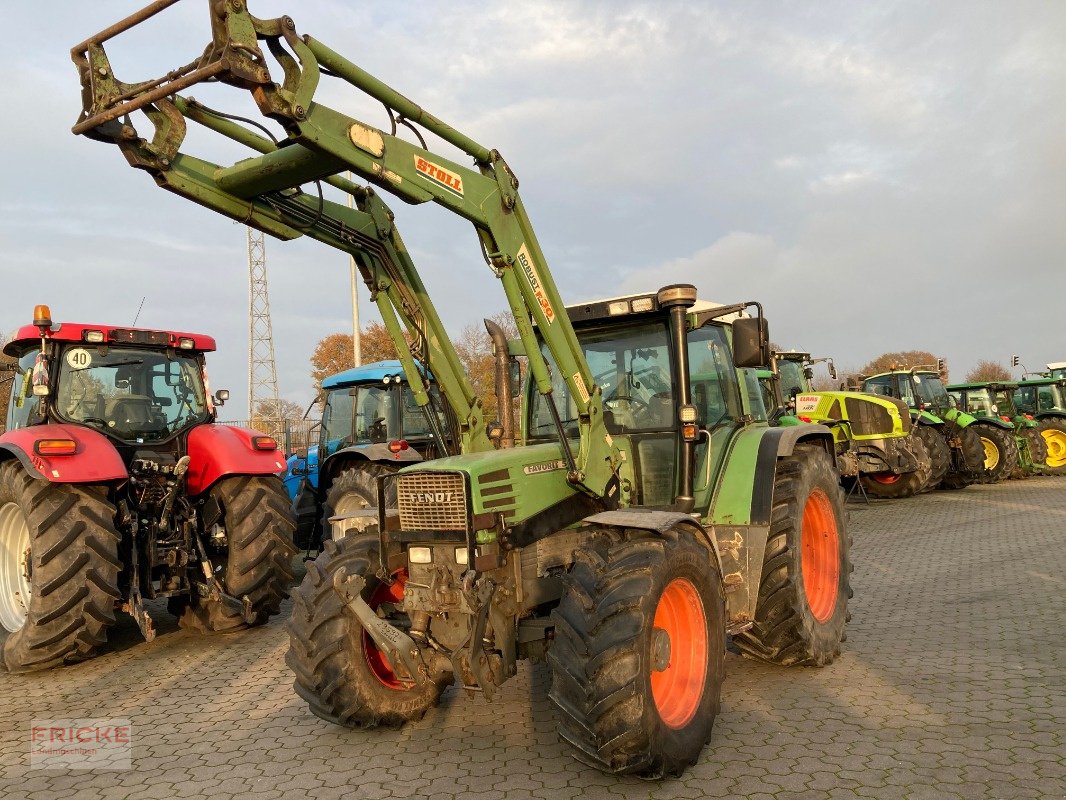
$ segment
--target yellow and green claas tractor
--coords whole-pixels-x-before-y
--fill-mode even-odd
[[[790,426],[817,423],[825,425],[833,431],[841,475],[861,480],[868,492],[880,497],[905,497],[926,490],[931,469],[929,456],[921,440],[911,435],[912,423],[907,407],[899,400],[850,391],[815,391],[812,386],[813,364],[826,360],[831,378],[836,378],[836,369],[831,359],[812,359],[807,352],[774,352],[774,369],[757,371],[771,424]]]
[[[994,482],[1007,477],[1021,478],[1043,472],[1048,458],[1048,448],[1038,423],[1033,417],[1018,410],[1015,405],[1014,394],[1018,387],[1017,382],[991,381],[951,385],[947,388],[960,409],[976,418],[973,428],[978,431],[985,451],[985,470],[983,478],[984,482]]]
[[[942,362],[933,367],[895,367],[889,371],[863,378],[862,391],[880,396],[901,400],[909,409],[915,436],[921,439],[930,457],[933,468],[928,480],[928,486],[944,489],[960,489],[978,481],[984,470],[984,452],[978,433],[970,428],[977,419],[955,408],[941,378]]]
[[[1014,395],[1014,400],[1018,411],[1035,419],[1039,426],[1039,430],[1047,448],[1046,471],[1053,475],[1066,475],[1066,366],[1059,377],[1051,377],[1050,370],[1047,376],[1024,379],[1018,382]]]

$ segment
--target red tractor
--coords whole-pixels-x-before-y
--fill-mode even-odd
[[[103,643],[119,609],[133,616],[147,640],[154,638],[154,627],[143,601],[164,598],[182,626],[202,631],[228,631],[263,623],[278,610],[292,582],[293,524],[286,491],[276,474],[286,465],[274,439],[254,431],[216,424],[215,407],[228,397],[228,392],[209,393],[204,354],[215,349],[214,339],[197,334],[71,323],[53,325],[47,305],[36,307],[33,324],[20,328],[3,352],[16,360],[5,431],[0,439],[0,665],[10,671],[39,670],[91,658]]]

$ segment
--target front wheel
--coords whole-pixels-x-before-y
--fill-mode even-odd
[[[107,629],[115,623],[114,606],[119,597],[118,578],[121,564],[118,555],[120,536],[114,525],[115,506],[108,500],[105,486],[54,484],[33,478],[14,460],[0,464],[0,661],[3,668],[16,673],[42,670],[91,658],[106,641]]]
[[[953,490],[962,489],[977,482],[983,470],[983,463],[985,455],[980,437],[971,425],[964,428],[959,428],[957,434],[960,444],[958,452],[954,454],[952,466],[940,484],[940,489]]]
[[[177,607],[170,607],[179,614],[179,625],[202,632],[227,632],[265,623],[272,616],[278,613],[293,581],[292,559],[296,551],[293,539],[295,525],[287,494],[280,480],[271,476],[241,476],[224,478],[210,490],[223,509],[222,524],[226,532],[227,544],[224,558],[215,561],[223,576],[221,582],[226,593],[240,600],[248,599],[253,619],[248,620],[235,608],[227,606],[220,598],[200,595],[194,586],[191,596]]]
[[[1019,451],[1012,431],[988,424],[978,422],[970,426],[978,433],[985,455],[982,472],[980,473],[979,482],[985,484],[997,483],[1009,477],[1017,465],[1019,458]]]
[[[922,439],[913,431],[906,439],[905,445],[916,459],[917,467],[914,471],[900,474],[890,472],[866,473],[859,477],[867,493],[875,497],[893,499],[910,497],[922,491],[928,483],[932,468],[932,462],[928,451]]]
[[[1045,463],[1045,470],[1052,475],[1066,475],[1066,420],[1058,418],[1046,418],[1040,420],[1038,429],[1047,449],[1047,455]]]
[[[316,716],[336,724],[362,728],[400,725],[420,718],[438,703],[443,690],[453,682],[452,672],[434,675],[417,685],[406,685],[398,679],[387,657],[380,651],[332,585],[335,574],[343,568],[347,575],[364,577],[366,584],[361,596],[371,608],[400,627],[409,627],[409,619],[402,610],[406,572],[400,569],[389,583],[377,576],[379,564],[377,535],[364,535],[324,541],[322,553],[308,567],[304,580],[293,593],[294,607],[288,623],[290,646],[284,661],[295,674],[294,689]]]
[[[640,530],[591,529],[591,537],[576,553],[562,599],[551,615],[556,635],[547,656],[553,677],[549,696],[559,712],[560,734],[580,761],[605,772],[631,774],[647,778],[679,775],[696,760],[710,736],[719,707],[724,671],[724,598],[721,577],[713,556],[689,528],[675,527],[656,537]]]
[[[322,526],[323,538],[331,538],[331,517],[347,515],[369,508],[376,507],[378,503],[377,480],[379,476],[394,473],[395,469],[381,464],[364,461],[354,461],[347,466],[335,477],[330,485],[322,510]],[[389,482],[386,491],[386,504],[391,507],[396,505],[396,489],[395,482]]]
[[[775,664],[821,666],[831,663],[839,655],[848,616],[847,605],[852,593],[850,586],[850,539],[846,527],[842,493],[828,455],[821,448],[798,445],[793,455],[779,460],[774,487],[771,527],[767,543],[754,626],[733,639],[744,654]]]
[[[1038,426],[1021,428],[1015,432],[1023,437],[1028,449],[1030,463],[1024,465],[1020,463],[1012,477],[1023,478],[1033,474],[1043,474],[1047,471],[1046,467],[1048,455],[1047,444]]]

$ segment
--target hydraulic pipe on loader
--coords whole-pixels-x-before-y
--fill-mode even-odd
[[[72,131],[119,145],[130,164],[149,171],[161,186],[285,240],[306,234],[349,253],[348,235],[370,224],[383,236],[392,227],[387,211],[372,192],[357,189],[338,174],[349,170],[410,203],[435,202],[473,222],[489,266],[502,283],[538,391],[549,400],[572,485],[596,498],[612,494],[622,456],[604,429],[602,401],[518,193],[518,181],[499,153],[474,142],[312,37],[298,37],[292,19],[257,20],[241,3],[211,3],[212,40],[201,58],[158,79],[128,85],[116,79],[102,43],[169,6],[158,2],[77,45],[71,52],[83,85],[83,110]],[[468,397],[470,412],[455,403],[459,373],[451,363],[454,353],[413,266],[405,262],[402,273],[383,283],[368,269],[362,274],[373,292],[387,291],[391,307],[412,327],[425,322],[429,365],[468,431],[465,452],[487,448],[478,398]],[[278,146],[176,93],[208,79],[250,91],[262,114],[283,126],[288,138]],[[323,75],[339,78],[383,103],[389,114],[392,132],[381,131],[313,100]],[[260,154],[228,166],[213,164],[181,152],[188,118],[242,142]],[[533,325],[548,348],[577,413],[580,446],[574,455],[553,400],[552,378]],[[474,159],[474,170],[395,136],[398,126],[416,122]],[[322,197],[309,197],[299,187],[321,180],[350,193],[362,206],[362,220]],[[132,125],[118,121],[138,109],[147,115],[155,130],[150,140],[140,137]],[[259,43],[263,40],[285,73],[281,83],[273,82]],[[383,316],[395,340],[397,330],[386,311]]]

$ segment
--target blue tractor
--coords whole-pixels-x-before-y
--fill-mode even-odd
[[[452,454],[456,449],[455,422],[428,370],[418,364],[432,401],[425,409],[417,405],[400,361],[390,360],[364,365],[332,376],[322,381],[323,408],[319,445],[288,456],[284,478],[298,521],[296,541],[302,548],[318,548],[331,517],[348,515],[377,504],[377,478],[412,463]]]

